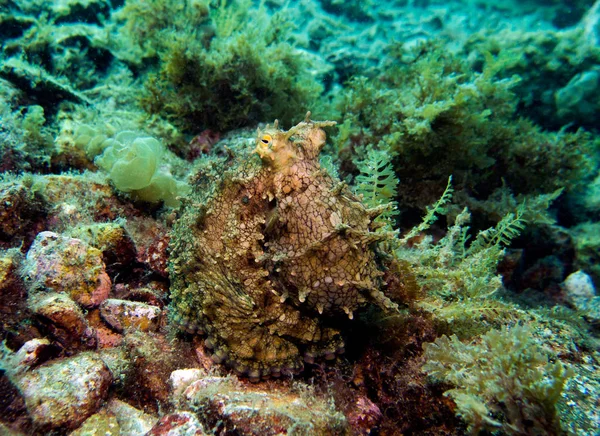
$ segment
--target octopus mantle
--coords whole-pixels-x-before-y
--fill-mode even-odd
[[[254,379],[301,371],[304,361],[311,362],[320,356],[330,360],[343,350],[343,343],[335,321],[341,316],[352,318],[355,309],[370,302],[389,310],[397,307],[383,292],[382,271],[376,259],[376,242],[389,238],[373,221],[383,209],[367,209],[345,184],[329,175],[319,164],[318,155],[325,142],[324,128],[333,122],[312,122],[308,119],[286,132],[274,127],[258,133],[255,153],[244,153],[225,163],[216,163],[196,176],[194,192],[184,206],[173,233],[170,264],[172,283],[171,320],[188,333],[206,334],[206,345],[213,350],[212,360],[229,364],[236,372]]]

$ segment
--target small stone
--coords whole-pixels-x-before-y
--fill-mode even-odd
[[[207,434],[198,419],[194,414],[187,412],[179,412],[164,416],[145,436],[202,436]]]
[[[66,237],[53,232],[44,231],[38,234],[27,254],[25,265],[25,274],[29,280],[30,286],[30,292],[37,292],[41,289],[69,294],[74,301],[87,308],[96,307],[107,298],[111,288],[111,281],[105,270],[101,251],[89,245],[78,239]]]
[[[51,335],[67,349],[73,349],[94,347],[96,343],[95,336],[95,332],[88,325],[83,312],[79,306],[67,295],[62,293],[38,293],[28,300],[30,310],[46,325]]]
[[[116,418],[117,421],[120,428],[120,436],[131,436],[144,435],[148,433],[157,421],[156,417],[146,413],[122,401],[113,398],[108,403],[107,408]]]
[[[143,303],[125,300],[113,299],[107,299],[100,307],[100,314],[103,320],[113,328],[119,332],[123,332],[130,329],[147,332],[158,330],[161,312],[160,308]]]
[[[565,293],[565,298],[574,308],[583,313],[585,317],[592,325],[600,325],[600,296],[597,296],[593,282],[590,276],[581,270],[574,273],[570,274],[562,284],[562,287]]]
[[[101,411],[91,416],[76,430],[72,432],[69,436],[119,436],[123,434],[120,430],[117,420],[113,414],[108,412],[105,410],[101,410]]]
[[[580,302],[589,300],[595,296],[595,289],[591,277],[583,271],[580,270],[569,275],[563,283],[563,288],[565,292],[565,296],[569,302],[577,306],[577,303]]]
[[[42,432],[46,432],[56,429],[74,429],[80,425],[99,408],[106,397],[111,381],[110,371],[99,357],[91,353],[81,353],[75,356],[56,361],[34,369],[22,375],[13,377],[12,380],[23,396],[29,415],[35,427]]]

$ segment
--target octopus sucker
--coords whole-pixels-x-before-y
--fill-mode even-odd
[[[395,236],[392,232],[385,233],[372,221],[385,209],[365,207],[347,185],[329,174],[319,163],[319,154],[326,140],[324,128],[336,124],[329,121],[313,121],[307,118],[286,132],[277,125],[258,130],[254,150],[236,152],[230,160],[207,165],[194,179],[193,191],[183,204],[171,238],[170,253],[171,303],[169,311],[172,324],[184,332],[205,336],[205,345],[211,350],[213,362],[225,364],[237,373],[253,381],[302,371],[305,363],[312,363],[317,359],[332,360],[344,351],[340,318],[353,319],[362,306],[373,303],[388,311],[397,310],[397,304],[388,297],[378,254],[378,243]]]

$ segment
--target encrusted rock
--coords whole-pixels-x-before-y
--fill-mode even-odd
[[[11,362],[13,366],[12,371],[18,373],[26,371],[28,369],[41,363],[51,355],[52,349],[50,341],[44,338],[35,338],[25,343],[12,357]]]
[[[146,435],[151,429],[157,421],[156,417],[146,413],[122,401],[113,398],[107,403],[107,408],[115,417],[119,425],[120,431],[120,436],[129,436]]]
[[[132,365],[131,377],[126,380],[125,391],[136,391],[136,401],[145,402],[156,406],[157,402],[168,403],[170,395],[169,376],[175,370],[180,368],[193,367],[196,363],[192,348],[184,343],[174,343],[163,336],[155,333],[132,330],[125,335],[123,346],[126,350]]]
[[[0,183],[0,241],[7,240],[17,235],[22,235],[30,228],[41,211],[42,207],[40,200],[21,182],[14,181]]]
[[[170,239],[168,229],[161,223],[149,218],[145,219],[141,218],[127,223],[127,229],[130,233],[135,243],[137,251],[137,258],[138,262],[144,263],[151,269],[162,276],[167,277],[168,273],[167,267],[168,259],[167,251]]]
[[[304,434],[326,435],[343,434],[348,430],[346,419],[343,414],[335,409],[332,402],[319,397],[308,389],[295,391],[275,384],[263,387],[243,385],[234,377],[206,377],[190,384],[183,395],[191,409],[202,411],[202,418],[210,428],[218,428],[217,434],[226,434],[232,430],[239,435],[259,435]]]
[[[26,341],[39,336],[34,326],[30,323],[25,321],[30,315],[26,308],[26,301],[27,291],[18,271],[22,257],[18,249],[0,250],[0,336],[3,338],[8,338],[11,347],[15,349],[22,345]]]
[[[160,308],[143,303],[125,300],[111,299],[106,299],[100,307],[100,313],[104,321],[117,331],[122,332],[132,329],[143,331],[156,331],[159,325],[161,311]]]
[[[40,290],[49,290],[69,294],[74,301],[87,308],[98,306],[109,294],[111,287],[111,281],[106,273],[100,250],[92,247],[78,239],[70,238],[51,232],[46,231],[38,234],[27,254],[25,265],[25,273],[30,282],[30,292]]]
[[[123,347],[116,347],[100,350],[97,355],[105,362],[111,373],[113,381],[113,385],[119,388],[123,388],[128,380],[132,377],[133,369],[133,364],[131,361],[129,354]]]
[[[11,58],[4,62],[0,68],[0,76],[14,84],[18,88],[39,101],[51,102],[55,104],[59,101],[72,101],[76,103],[84,103],[91,104],[90,100],[82,94],[73,89],[68,85],[63,83],[46,72],[40,67],[15,58]]]
[[[41,366],[23,374],[12,378],[13,383],[17,386],[25,401],[30,416],[35,427],[42,432],[46,432],[56,429],[75,429],[97,410],[106,397],[111,381],[111,376],[110,372],[102,360],[93,353],[81,353],[76,356],[60,360]]]
[[[173,393],[172,394],[173,399],[176,403],[180,401],[185,390],[194,382],[206,377],[206,371],[199,368],[191,368],[187,369],[184,369],[173,371],[169,378]]]
[[[39,293],[29,298],[28,304],[30,309],[46,327],[51,335],[66,348],[94,347],[96,343],[95,331],[89,327],[82,310],[68,295],[61,293]]]
[[[202,436],[207,435],[202,425],[196,416],[189,412],[180,412],[167,415],[161,418],[158,423],[145,436]]]
[[[274,127],[261,132],[256,141],[256,154],[242,154],[221,167],[210,167],[198,175],[194,191],[173,231],[170,263],[172,303],[170,313],[173,321],[189,333],[207,334],[206,344],[215,362],[226,363],[237,372],[254,380],[302,370],[304,361],[311,363],[317,358],[334,359],[337,353],[343,352],[339,318],[353,319],[353,312],[370,303],[392,311],[398,307],[385,294],[384,272],[376,254],[377,242],[391,238],[374,220],[385,208],[367,209],[348,187],[320,167],[318,155],[325,142],[324,127],[334,124],[330,122],[313,122],[308,119],[286,132]]]
[[[111,413],[101,409],[99,412],[94,414],[87,419],[85,421],[78,429],[70,433],[69,436],[120,436],[123,434],[120,430],[116,417]]]

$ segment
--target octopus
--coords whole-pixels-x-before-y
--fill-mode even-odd
[[[226,161],[214,160],[195,176],[193,192],[183,205],[173,231],[169,262],[171,285],[170,319],[179,329],[194,335],[202,335],[214,362],[226,364],[237,373],[254,381],[302,371],[305,363],[312,363],[317,359],[331,360],[344,351],[341,326],[363,306],[373,303],[387,311],[395,311],[399,306],[385,294],[384,270],[378,250],[379,242],[390,238],[375,219],[385,208],[366,208],[348,186],[328,173],[319,163],[319,154],[326,141],[325,128],[336,123],[311,121],[309,113],[304,121],[284,132],[277,124],[258,131],[255,150],[237,153]]]

